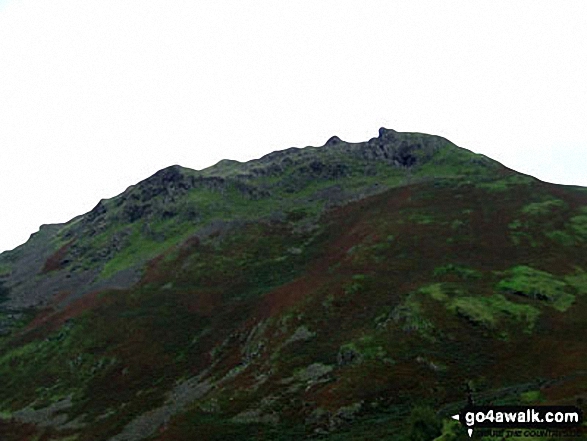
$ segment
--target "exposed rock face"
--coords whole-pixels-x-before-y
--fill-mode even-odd
[[[343,163],[328,163],[318,160],[314,160],[305,165],[297,169],[299,173],[309,178],[336,179],[348,176],[350,172],[350,167]]]
[[[342,347],[337,355],[337,362],[339,366],[343,366],[351,364],[361,363],[364,357],[357,351],[350,347]]]
[[[168,219],[180,215],[180,210],[173,205],[191,189],[203,189],[215,192],[223,193],[231,188],[237,191],[243,198],[254,200],[270,196],[270,192],[248,183],[234,178],[229,179],[218,176],[187,175],[179,166],[173,166],[162,170],[128,190],[117,201],[117,206],[121,208],[122,218],[119,220],[133,223],[140,219],[157,218]],[[189,216],[193,219],[198,216],[194,212]]]
[[[379,137],[373,138],[365,144],[365,148],[360,150],[362,158],[370,160],[381,160],[392,164],[398,167],[409,168],[430,158],[441,146],[440,138],[436,137],[412,135],[409,138],[391,129],[379,128]]]
[[[104,200],[101,200],[84,218],[85,222],[90,223],[92,222],[97,218],[104,215],[107,211],[104,203]]]
[[[243,173],[236,175],[239,179],[249,180],[258,177],[278,175],[288,169],[294,168],[294,174],[301,174],[304,178],[321,179],[334,179],[348,176],[349,171],[348,157],[375,163],[380,161],[402,169],[408,169],[425,162],[437,151],[449,142],[444,138],[429,135],[400,133],[386,128],[380,128],[378,137],[362,143],[348,143],[335,136],[331,137],[321,149],[312,148],[302,149],[294,147],[268,154],[259,159],[242,165]],[[371,167],[366,173],[373,172]]]
[[[174,165],[161,170],[156,173],[142,183],[142,194],[148,199],[156,195],[164,193],[172,194],[178,191],[191,189],[191,186],[189,180],[180,170],[180,166]]]
[[[304,325],[300,326],[296,329],[296,330],[284,344],[288,344],[299,341],[303,341],[308,340],[316,336],[316,332],[312,332]]]
[[[201,376],[196,376],[180,382],[168,395],[164,403],[160,406],[148,412],[137,417],[127,424],[122,432],[110,439],[110,441],[138,441],[150,436],[155,433],[160,426],[165,424],[176,414],[182,411],[191,403],[205,395],[215,386],[207,380],[201,380]]]
[[[339,144],[342,142],[340,138],[337,136],[333,136],[326,142],[325,146],[330,146]]]
[[[277,160],[285,160],[285,158],[289,158],[289,162],[291,163],[295,157],[302,156],[304,152],[301,148],[291,147],[290,148],[269,153],[269,154],[265,155],[256,161],[254,161],[260,164],[264,164],[271,163]]]
[[[65,258],[68,249],[71,245],[71,241],[63,246],[45,261],[45,263],[42,272],[44,274],[61,269],[71,262],[69,259]]]
[[[169,210],[169,206],[194,186],[193,180],[182,173],[179,166],[171,166],[159,171],[152,176],[126,191],[117,201],[117,206],[121,208],[121,221],[132,223],[140,219],[149,217],[157,213],[162,218],[174,217],[178,213]]]
[[[84,427],[84,424],[78,421],[73,421],[73,420],[66,424],[68,417],[64,411],[72,407],[72,397],[71,395],[63,399],[55,402],[47,407],[39,408],[27,407],[14,412],[13,418],[19,422],[36,424],[40,427],[47,427],[70,428],[74,429]]]

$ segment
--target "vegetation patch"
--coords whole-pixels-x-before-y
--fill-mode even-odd
[[[365,336],[341,346],[337,356],[337,360],[339,365],[353,364],[362,362],[364,360],[382,360],[389,363],[394,363],[391,358],[387,357],[387,353],[383,346],[372,335],[365,335]]]
[[[518,185],[529,185],[535,182],[535,178],[527,176],[520,174],[514,174],[505,178],[497,180],[486,182],[481,182],[475,185],[479,188],[487,190],[491,192],[498,192],[507,191],[510,187]]]
[[[532,306],[520,304],[510,301],[500,294],[490,296],[476,297],[469,296],[454,298],[448,305],[448,309],[462,316],[473,323],[481,325],[488,328],[496,328],[500,320],[510,318],[517,322],[524,322],[526,326],[525,329],[526,334],[531,332],[540,313],[538,309]]]
[[[538,308],[528,305],[520,304],[507,299],[501,293],[490,296],[470,296],[464,295],[463,291],[447,283],[436,283],[419,288],[418,292],[429,296],[433,299],[443,303],[447,310],[464,318],[473,324],[482,326],[488,329],[495,329],[500,328],[508,322],[522,323],[526,333],[530,333],[533,329],[540,312]],[[408,323],[418,325],[421,320],[421,306],[412,294],[396,313]]]
[[[522,241],[526,241],[530,246],[535,247],[539,244],[531,235],[528,231],[529,226],[527,222],[523,222],[518,219],[516,219],[508,225],[510,232],[510,236],[512,240],[515,245],[520,245]]]
[[[499,290],[509,293],[547,302],[560,311],[565,311],[573,304],[575,296],[567,291],[568,284],[547,272],[538,270],[528,266],[521,265],[515,267],[508,271],[509,277],[500,281],[497,286]]]
[[[444,301],[448,299],[448,296],[442,288],[442,283],[437,283],[435,284],[429,285],[422,288],[421,287],[419,291],[425,294],[429,295],[434,299],[440,301]]]
[[[556,242],[561,245],[566,246],[570,246],[575,244],[575,239],[572,235],[565,231],[558,230],[549,231],[544,233],[549,239]]]
[[[570,228],[576,235],[581,241],[587,241],[587,209],[583,208],[580,215],[574,216],[570,218]]]
[[[0,263],[0,277],[4,277],[9,275],[10,274],[12,269],[10,264],[6,263]]]
[[[314,383],[318,381],[328,374],[333,370],[332,366],[319,363],[314,363],[306,367],[298,370],[294,373],[294,377],[298,380],[303,382]]]
[[[410,216],[409,220],[414,223],[418,224],[422,224],[425,225],[434,223],[434,219],[431,215],[423,214],[418,213],[411,216]]]
[[[383,262],[387,257],[387,253],[393,246],[395,239],[394,235],[388,235],[385,239],[381,240],[370,237],[363,243],[354,246],[348,249],[347,254],[351,255],[354,262],[359,263],[363,260],[379,263]]]
[[[361,292],[365,290],[365,285],[366,276],[362,274],[357,274],[352,276],[352,280],[343,286],[344,293],[347,295],[353,295]]]
[[[162,441],[201,439],[380,439],[454,441],[468,437],[457,422],[440,420],[441,408],[464,400],[463,384],[469,385],[472,371],[481,385],[468,388],[479,402],[492,396],[483,394],[499,387],[514,402],[540,403],[541,380],[586,369],[581,338],[584,326],[581,295],[587,293],[587,266],[581,232],[586,210],[572,212],[547,193],[578,204],[580,196],[564,196],[564,190],[539,183],[529,188],[517,185],[532,178],[504,177],[509,172],[465,151],[453,161],[451,147],[435,156],[427,177],[419,161],[412,167],[379,160],[368,171],[360,159],[363,151],[338,170],[325,154],[336,149],[316,149],[322,156],[310,166],[302,161],[251,164],[223,163],[220,168],[244,186],[232,187],[229,180],[201,181],[210,188],[169,187],[170,192],[147,194],[167,187],[144,187],[145,198],[112,200],[103,216],[72,224],[59,238],[64,242],[76,239],[66,257],[55,253],[50,270],[71,256],[71,273],[81,272],[84,261],[109,275],[149,259],[143,279],[131,288],[98,293],[101,302],[88,303],[71,313],[43,316],[25,331],[2,335],[0,342],[0,418],[8,419],[27,406],[37,413],[71,396],[70,422],[86,422],[79,439],[126,439],[150,424],[149,437]],[[375,193],[393,181],[410,178],[418,183],[333,210],[322,218],[314,215],[351,197]],[[508,233],[525,245],[532,237],[543,242],[543,248],[513,250]],[[53,433],[43,429],[17,439],[56,439],[74,432]],[[0,438],[16,439],[10,421],[0,423]],[[576,297],[579,301],[568,320],[546,305],[565,310]],[[543,311],[545,316],[537,341],[524,335],[537,329]],[[442,173],[461,175],[463,179],[429,179]],[[578,397],[580,392],[565,384],[568,399]],[[323,409],[324,419],[312,421],[313,409]],[[531,262],[554,274],[517,264]],[[549,362],[540,364],[542,350],[551,354]],[[8,317],[8,312],[0,312],[0,331]],[[442,246],[449,235],[456,242],[450,247]],[[563,268],[574,268],[578,271],[562,277]],[[570,243],[577,248],[563,250],[559,243]],[[509,191],[490,194],[494,185]],[[502,273],[489,273],[490,269],[512,268]],[[489,189],[474,188],[482,179]],[[174,248],[185,236],[193,239]],[[166,420],[165,430],[154,432]],[[0,261],[13,264],[5,254]]]
[[[433,441],[456,441],[462,439],[466,439],[465,437],[467,436],[464,428],[461,423],[452,419],[444,419],[442,423],[442,431],[441,435],[433,439]]]
[[[524,206],[521,210],[521,212],[527,215],[534,216],[540,216],[547,215],[551,213],[557,209],[563,208],[567,205],[565,202],[559,199],[550,199],[540,202],[531,203]]]
[[[298,341],[303,341],[308,340],[315,337],[317,332],[313,332],[308,329],[307,326],[303,325],[297,328],[295,332],[291,335],[285,343],[286,344],[292,343]]]
[[[0,282],[0,303],[4,302],[9,299],[8,298],[9,292],[9,288],[5,286],[3,282],[1,280]]]
[[[571,217],[562,229],[556,229],[544,232],[545,236],[554,241],[564,246],[570,246],[575,245],[579,242],[587,242],[587,208],[584,207],[579,210],[579,214]]]
[[[408,425],[405,436],[403,439],[407,441],[434,440],[441,436],[442,436],[443,424],[432,407],[427,406],[415,406],[412,410],[407,421]]]
[[[11,400],[0,403],[2,408],[11,407],[21,407],[34,397],[36,406],[45,407],[70,394],[79,394],[93,377],[112,370],[118,361],[112,357],[106,357],[99,353],[91,350],[91,342],[81,342],[79,333],[73,333],[66,327],[51,335],[46,340],[36,340],[11,350],[4,350],[0,360],[0,375],[3,380],[1,384],[3,391]],[[30,383],[30,378],[36,378],[40,381],[45,380],[40,384],[53,385],[50,387],[34,388],[34,384]],[[39,366],[43,366],[43,370],[39,373]]]
[[[448,143],[437,151],[431,159],[418,168],[415,174],[417,176],[422,176],[440,178],[446,178],[459,179],[472,176],[479,177],[486,177],[490,176],[493,170],[495,163],[482,155],[479,155],[465,149],[457,147],[450,143]]]
[[[575,274],[565,276],[564,278],[567,283],[575,288],[578,294],[583,295],[587,295],[587,273],[581,270]]]
[[[61,269],[69,260],[65,259],[67,252],[68,248],[70,247],[72,242],[68,242],[62,246],[46,260],[42,270],[43,274]]]
[[[472,280],[481,278],[481,272],[472,268],[462,265],[449,264],[437,267],[435,267],[433,275],[436,277],[452,274],[460,278],[467,280]]]
[[[544,398],[540,390],[529,390],[531,391],[527,391],[520,394],[520,401],[525,404],[537,403],[542,402]]]
[[[425,338],[433,340],[433,332],[435,328],[431,321],[426,318],[424,312],[421,302],[416,299],[415,293],[411,293],[404,302],[397,306],[391,313],[391,319],[396,323],[400,324],[403,331],[408,332],[415,332]]]
[[[452,230],[457,230],[466,225],[466,222],[460,219],[456,219],[451,222],[450,226]]]

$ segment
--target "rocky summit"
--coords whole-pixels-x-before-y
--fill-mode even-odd
[[[470,439],[465,429],[451,417],[471,401],[481,405],[573,405],[585,409],[587,385],[587,188],[546,183],[508,168],[491,159],[459,147],[442,137],[380,128],[377,138],[350,144],[333,135],[322,147],[288,148],[245,163],[226,159],[202,171],[171,165],[64,224],[43,225],[25,244],[0,254],[0,440],[87,441],[295,440],[306,439],[351,440],[447,441]]]

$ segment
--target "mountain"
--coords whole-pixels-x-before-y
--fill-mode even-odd
[[[452,440],[469,438],[449,417],[461,409],[470,395],[478,403],[539,403],[583,405],[587,392],[587,343],[587,188],[544,183],[433,135],[398,132],[382,128],[377,138],[352,144],[333,136],[323,147],[289,148],[246,163],[224,160],[200,172],[175,165],[160,171],[113,198],[100,201],[94,209],[63,224],[44,225],[24,244],[0,255],[0,434],[2,440],[257,440],[342,439]]]

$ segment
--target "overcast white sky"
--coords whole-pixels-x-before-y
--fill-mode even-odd
[[[587,186],[587,1],[412,1],[268,1],[0,0],[0,251],[20,245],[44,223],[63,222],[89,210],[102,198],[112,197],[160,169],[174,163],[199,170],[225,158],[244,161],[290,146],[323,145],[332,134],[354,143],[376,136],[379,127],[441,135],[462,146],[546,181]]]

